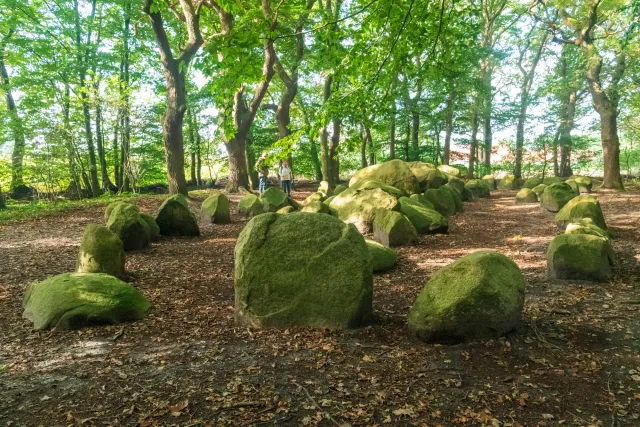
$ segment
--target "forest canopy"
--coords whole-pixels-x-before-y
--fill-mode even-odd
[[[161,0],[4,0],[0,5],[0,145],[0,191],[13,195],[36,192],[47,198],[96,196],[108,192],[134,192],[148,186],[166,184],[171,193],[186,193],[189,187],[218,183],[231,190],[257,186],[256,159],[266,152],[270,165],[288,158],[296,178],[326,180],[332,187],[361,167],[396,158],[457,166],[468,178],[504,171],[521,178],[533,176],[569,176],[575,173],[602,176],[604,188],[623,188],[623,178],[638,177],[640,162],[640,3],[636,0],[535,0],[531,2],[507,0],[299,0],[295,1]]]

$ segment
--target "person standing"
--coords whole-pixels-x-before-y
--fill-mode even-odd
[[[268,167],[266,163],[267,155],[265,152],[260,158],[256,164],[256,168],[259,173],[259,194],[262,195],[266,189],[267,185],[268,175]]]
[[[281,181],[283,191],[287,194],[288,197],[291,197],[291,188],[292,172],[288,165],[288,161],[284,160],[280,168],[279,173]]]

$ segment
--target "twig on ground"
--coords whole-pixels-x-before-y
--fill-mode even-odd
[[[331,421],[334,425],[340,426],[340,423],[339,423],[333,418],[329,412],[324,410],[311,395],[307,389],[303,386],[297,383],[296,382],[296,386],[304,392],[307,398],[318,410],[324,414],[327,419]]]

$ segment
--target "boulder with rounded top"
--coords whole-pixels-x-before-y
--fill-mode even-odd
[[[354,188],[350,188],[341,193],[332,200],[330,207],[336,211],[340,219],[347,223],[353,223],[362,233],[371,232],[374,218],[377,209],[398,210],[398,200],[392,196],[380,189],[360,190]]]
[[[189,210],[186,197],[181,194],[177,194],[166,199],[160,207],[156,218],[156,222],[160,229],[160,234],[166,236],[200,236],[200,231],[197,222],[196,216]]]
[[[570,233],[556,236],[548,247],[546,255],[547,261],[547,273],[550,278],[568,280],[580,280],[602,282],[609,280],[612,274],[612,267],[614,263],[614,252],[609,240],[595,235]]]
[[[544,190],[540,199],[541,206],[551,212],[557,212],[572,199],[576,196],[571,186],[563,182],[548,185]]]
[[[428,189],[424,195],[427,200],[433,204],[435,210],[445,217],[449,217],[455,215],[456,211],[456,204],[454,199],[452,195],[448,191],[439,189]]]
[[[110,215],[107,224],[107,228],[118,236],[122,240],[125,251],[138,250],[143,249],[149,246],[151,239],[150,229],[147,223],[142,219],[136,206],[124,203],[115,206]]]
[[[282,189],[275,187],[271,187],[266,189],[260,197],[262,204],[264,212],[275,212],[283,207],[287,206],[289,204],[287,195]]]
[[[465,183],[465,187],[471,194],[475,198],[490,198],[490,189],[488,185],[484,180],[474,179],[475,180],[470,180]]]
[[[539,177],[534,177],[528,179],[524,182],[523,187],[524,188],[532,189],[539,185],[543,183],[543,179]]]
[[[508,174],[498,181],[498,190],[503,191],[509,191],[518,189],[518,181],[515,176],[516,175],[510,174]]]
[[[396,159],[374,165],[358,170],[350,180],[349,185],[351,188],[357,181],[368,180],[378,181],[396,188],[407,194],[413,194],[419,192],[418,180],[406,163],[401,160]]]
[[[555,219],[558,225],[563,228],[568,224],[574,222],[587,218],[591,219],[594,223],[596,225],[602,229],[607,229],[606,224],[598,198],[589,194],[584,194],[573,198],[562,207],[555,217]]]
[[[418,238],[417,231],[409,219],[403,214],[399,212],[381,209],[376,212],[373,225],[373,230],[374,240],[388,247],[393,247],[407,245],[415,242]]]
[[[216,192],[203,201],[201,208],[201,216],[205,221],[217,224],[227,224],[231,222],[230,215],[230,205],[227,196],[221,192]]]
[[[372,271],[375,273],[384,272],[391,269],[395,266],[397,259],[397,254],[395,250],[376,241],[365,239],[368,248],[371,256]]]
[[[255,195],[250,193],[246,193],[240,200],[238,204],[238,211],[239,215],[244,216],[248,216],[252,217],[264,213],[263,206],[262,202],[259,197]]]
[[[81,241],[76,271],[80,273],[105,273],[116,277],[120,277],[124,274],[125,268],[125,255],[123,242],[117,235],[104,226],[95,224],[89,224],[85,228]]]
[[[536,203],[538,202],[538,198],[535,192],[531,189],[525,187],[518,191],[516,195],[516,204],[523,204]]]
[[[398,201],[400,205],[400,212],[406,216],[413,225],[418,233],[423,234],[429,234],[448,233],[448,223],[447,218],[442,215],[435,210],[427,208],[417,201],[411,199],[406,197],[402,197]]]

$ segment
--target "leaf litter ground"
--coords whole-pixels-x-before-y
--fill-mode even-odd
[[[493,193],[492,198],[465,204],[465,212],[452,218],[449,235],[423,236],[415,246],[400,248],[397,268],[386,274],[375,276],[374,300],[375,322],[367,328],[349,331],[294,329],[284,330],[249,330],[233,324],[233,252],[236,238],[247,221],[234,214],[230,225],[201,224],[202,235],[197,238],[164,238],[148,250],[127,255],[128,281],[141,290],[153,305],[147,320],[131,324],[97,327],[71,332],[34,332],[21,315],[21,297],[27,283],[74,270],[80,237],[86,223],[102,223],[104,206],[91,206],[40,219],[0,226],[0,425],[271,425],[286,426],[309,425],[400,425],[439,426],[459,425],[526,426],[534,425],[617,426],[640,425],[640,191],[630,191],[624,194],[598,192],[618,256],[614,279],[605,285],[546,279],[544,254],[549,241],[560,232],[551,214],[535,205],[514,206],[514,193]],[[497,250],[517,261],[528,281],[523,325],[503,339],[449,346],[424,344],[411,338],[406,331],[406,314],[418,293],[434,272],[461,256],[479,249]],[[154,213],[163,199],[153,195],[136,201],[144,212]],[[200,191],[190,206],[196,213],[205,194]],[[312,190],[309,186],[293,194],[302,201]]]

